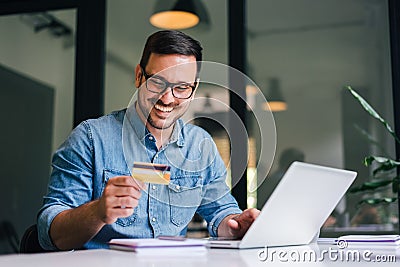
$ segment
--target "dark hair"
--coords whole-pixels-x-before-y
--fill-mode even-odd
[[[146,42],[140,62],[140,66],[145,68],[148,62],[151,53],[167,55],[172,54],[177,54],[189,56],[195,56],[197,63],[197,75],[200,71],[201,64],[202,58],[202,48],[200,42],[187,35],[182,32],[173,30],[164,30],[156,32],[149,36]]]

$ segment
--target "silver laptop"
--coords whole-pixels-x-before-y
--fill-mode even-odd
[[[354,180],[357,174],[356,172],[300,162],[294,162],[288,169],[278,185],[268,200],[263,207],[258,217],[241,240],[214,239],[210,239],[207,245],[210,247],[229,248],[252,248],[276,246],[303,245],[309,244],[314,238],[325,221],[334,209]]]

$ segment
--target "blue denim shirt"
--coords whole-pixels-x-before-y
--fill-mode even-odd
[[[106,247],[110,238],[150,238],[162,235],[186,235],[187,226],[196,211],[207,221],[210,235],[216,237],[219,224],[227,215],[241,212],[226,183],[226,169],[209,134],[199,127],[189,124],[184,124],[182,120],[177,120],[169,142],[160,149],[157,149],[154,136],[147,130],[134,108],[115,112],[97,119],[84,121],[72,131],[70,135],[53,156],[52,164],[53,168],[49,183],[47,194],[44,198],[44,203],[38,214],[39,242],[44,249],[57,250],[49,235],[50,226],[56,215],[65,210],[74,208],[93,200],[100,198],[107,182],[112,177],[122,175],[130,175],[133,162],[137,161],[167,164],[171,167],[171,180],[170,185],[146,184],[147,190],[143,190],[139,203],[130,217],[120,218],[114,223],[104,226],[95,237],[85,244],[84,248],[97,248]]]

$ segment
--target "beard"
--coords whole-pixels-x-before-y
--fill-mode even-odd
[[[174,125],[174,124],[176,120],[172,120],[171,122],[167,122],[165,123],[161,126],[157,125],[150,115],[147,118],[147,123],[150,123],[148,124],[152,126],[152,127],[156,129],[163,130],[167,129]]]
[[[140,109],[142,113],[146,118],[147,123],[152,127],[159,130],[164,130],[169,128],[174,125],[176,121],[179,118],[171,118],[171,119],[168,117],[165,122],[161,125],[154,120],[151,115],[151,110],[155,109],[155,105],[159,105],[165,107],[170,107],[174,108],[178,106],[174,104],[170,105],[165,105],[161,100],[157,99],[147,99],[153,104],[153,108],[149,111],[147,111],[145,107],[138,101],[138,104]]]

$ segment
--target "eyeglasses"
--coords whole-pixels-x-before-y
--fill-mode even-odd
[[[182,99],[187,99],[191,97],[198,84],[198,80],[195,81],[193,85],[189,83],[183,83],[185,82],[177,83],[171,83],[167,81],[161,77],[156,76],[147,74],[142,66],[141,67],[142,72],[146,80],[145,82],[147,90],[153,93],[156,93],[161,95],[165,93],[169,87],[172,89],[172,94],[175,98]]]

